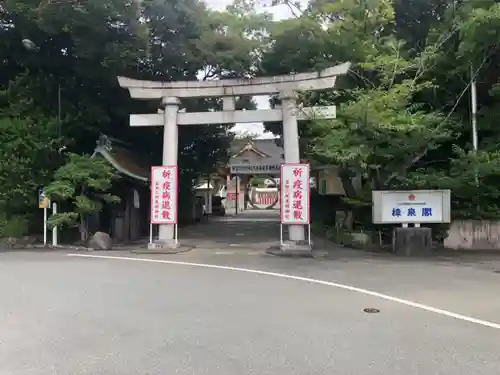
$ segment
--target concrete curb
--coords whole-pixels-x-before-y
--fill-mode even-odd
[[[169,255],[185,253],[190,251],[196,247],[194,246],[180,246],[180,247],[173,249],[146,249],[148,248],[134,250],[130,250],[130,252],[134,254],[151,255]]]
[[[266,250],[266,254],[268,254],[279,257],[292,258],[313,258],[315,259],[328,257],[329,252],[324,250],[306,250],[296,249],[282,250],[278,247],[271,247]]]

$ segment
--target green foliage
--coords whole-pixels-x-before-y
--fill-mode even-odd
[[[370,202],[371,188],[386,189],[446,188],[452,189],[452,216],[456,218],[499,219],[500,211],[497,186],[500,175],[498,167],[498,118],[500,111],[498,97],[500,77],[499,60],[500,6],[493,0],[446,1],[414,0],[337,1],[313,0],[292,19],[274,24],[271,29],[272,47],[264,53],[261,65],[263,74],[283,74],[289,72],[311,71],[350,60],[353,64],[347,76],[339,78],[334,93],[301,93],[303,105],[337,105],[337,119],[331,121],[315,120],[300,123],[302,156],[315,164],[332,164],[362,172],[365,184],[355,197],[351,196],[344,202],[351,207],[363,207]],[[477,80],[479,153],[471,152],[470,104],[468,98],[471,65],[473,77]],[[267,129],[277,134],[281,134],[281,124],[265,124]],[[297,44],[312,47],[296,49]]]
[[[23,121],[39,125],[34,134],[47,142],[47,153],[35,152],[39,147],[14,148],[11,139],[31,143],[31,136],[22,135],[26,126],[21,127],[17,135],[2,131],[0,145],[1,155],[11,155],[1,168],[5,188],[0,203],[6,202],[8,214],[29,212],[35,206],[37,189],[48,184],[61,160],[58,150],[66,149],[78,154],[91,152],[100,133],[137,145],[138,152],[146,152],[153,164],[161,163],[162,128],[132,129],[127,116],[131,113],[149,113],[157,111],[157,103],[132,100],[126,91],[119,87],[116,77],[120,75],[153,80],[195,80],[200,71],[206,71],[209,76],[246,76],[256,71],[255,61],[261,49],[261,43],[267,36],[262,32],[269,16],[245,13],[248,9],[243,2],[234,5],[233,12],[209,12],[201,1],[109,0],[79,2],[30,0],[5,0],[0,6],[0,121]],[[181,186],[180,192],[189,202],[191,179],[202,173],[212,172],[215,166],[226,161],[229,138],[226,126],[182,127],[179,138]],[[220,108],[221,103],[214,99],[186,100],[183,104],[190,111],[202,111]],[[73,182],[65,184],[55,178],[59,183],[56,191],[67,197]],[[86,211],[97,209],[86,201],[78,201],[79,210]],[[37,47],[28,51],[20,41],[26,38],[32,40]],[[237,105],[245,107],[253,105],[250,98],[239,98]],[[68,217],[64,222],[74,222],[75,217]],[[52,121],[60,115],[60,121]]]
[[[413,84],[406,82],[388,88],[381,88],[360,90],[353,93],[354,99],[341,106],[337,120],[329,122],[322,121],[315,126],[322,127],[325,136],[317,139],[312,152],[322,158],[326,158],[336,165],[361,168],[366,178],[373,180],[377,188],[389,188],[391,180],[396,175],[404,176],[409,168],[417,161],[428,152],[437,148],[452,135],[443,115],[410,108],[410,100],[414,91]]]
[[[7,237],[19,238],[28,233],[29,219],[26,215],[15,215],[7,217],[4,211],[0,216],[0,238],[9,238]]]
[[[408,188],[437,189],[451,189],[453,194],[452,199],[452,217],[460,219],[498,219],[498,214],[500,210],[500,152],[494,152],[480,151],[476,153],[463,151],[460,147],[455,147],[449,170],[445,171],[430,168],[414,170],[406,178],[399,181],[401,187]]]
[[[54,181],[45,188],[45,194],[53,200],[70,201],[73,207],[73,211],[58,214],[50,217],[49,222],[50,228],[56,225],[69,226],[75,226],[80,225],[80,229],[82,237],[86,237],[86,230],[85,219],[90,214],[99,212],[102,208],[104,202],[109,203],[116,203],[120,201],[119,197],[113,195],[108,192],[112,185],[112,181],[116,178],[115,172],[108,162],[102,159],[89,157],[85,155],[69,154],[69,158],[68,162],[57,170],[54,176]]]
[[[497,185],[500,105],[499,96],[500,77],[499,60],[500,6],[495,0],[393,0],[345,1],[311,0],[305,8],[291,0],[273,0],[272,4],[285,4],[293,13],[292,19],[274,22],[269,14],[255,11],[259,0],[237,0],[224,11],[214,12],[199,0],[142,0],[96,0],[81,2],[30,0],[5,0],[0,6],[0,148],[3,158],[0,162],[0,208],[8,220],[16,222],[18,215],[35,212],[38,188],[52,182],[48,188],[55,197],[73,202],[74,212],[58,216],[60,223],[75,225],[87,213],[98,211],[102,202],[116,200],[107,194],[112,172],[97,161],[70,154],[70,161],[53,174],[63,159],[59,151],[65,147],[76,154],[92,152],[100,132],[128,141],[147,151],[154,164],[161,162],[162,128],[129,128],[129,113],[154,113],[157,104],[133,100],[117,84],[116,75],[153,80],[213,79],[223,77],[245,77],[313,71],[347,61],[354,63],[347,76],[338,78],[335,92],[301,93],[303,105],[337,105],[338,118],[332,121],[311,119],[300,123],[302,156],[317,164],[334,164],[362,171],[367,183],[363,192],[349,200],[350,205],[363,207],[371,187],[385,188],[452,187],[454,214],[458,217],[494,218],[499,216]],[[216,166],[227,161],[231,136],[227,126],[181,127],[179,131],[180,198],[189,207],[193,179],[213,171]],[[478,91],[479,153],[472,154],[468,94],[471,64]],[[222,108],[219,99],[183,100],[187,111],[208,111]],[[238,108],[250,108],[255,105],[250,97],[240,97],[237,102]],[[30,38],[38,47],[28,52],[19,41]],[[280,135],[282,124],[266,124],[266,128]]]
[[[38,209],[38,189],[49,182],[51,174],[58,162],[59,158],[57,151],[58,140],[55,136],[55,121],[41,118],[37,120],[28,118],[23,119],[6,117],[0,118],[0,147],[2,151],[2,157],[0,161],[0,183],[2,187],[0,191],[0,208],[7,216],[31,213]]]

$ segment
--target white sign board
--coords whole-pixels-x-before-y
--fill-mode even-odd
[[[279,173],[280,164],[231,164],[230,167],[230,173],[233,174],[275,174]]]
[[[310,176],[310,169],[308,164],[282,164],[281,169],[280,181],[281,183],[281,202],[281,224],[291,225],[300,224],[305,225],[310,224],[310,186],[309,182]]]
[[[449,223],[451,219],[450,215],[451,195],[451,190],[416,190],[412,191],[372,191],[373,207],[373,223],[378,224],[409,224],[432,223]]]
[[[178,190],[177,186],[178,182],[177,170],[177,166],[157,166],[151,168],[151,223],[156,224],[177,224],[177,218]]]

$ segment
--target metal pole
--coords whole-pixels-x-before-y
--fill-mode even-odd
[[[236,176],[235,178],[236,182],[235,193],[236,197],[235,198],[235,215],[239,214],[238,213],[239,189],[239,176]]]
[[[178,239],[178,224],[175,224],[175,245],[177,246],[179,242]]]
[[[209,174],[208,177],[207,188],[208,192],[207,195],[207,199],[205,203],[206,207],[206,214],[212,214],[212,198],[211,179],[211,174]]]
[[[43,210],[44,210],[44,219],[43,217],[44,224],[43,222],[44,228],[43,235],[44,235],[43,239],[44,243],[44,246],[47,246],[47,206],[45,206]]]
[[[471,83],[471,117],[472,133],[472,137],[473,149],[476,153],[478,149],[478,143],[477,120],[477,100],[476,81],[472,66],[470,67]]]

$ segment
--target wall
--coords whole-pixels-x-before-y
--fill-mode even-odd
[[[464,221],[456,221],[451,224],[447,237],[444,241],[444,247],[457,250],[459,249],[476,250],[496,250],[500,251],[500,221],[477,221],[468,220]]]

